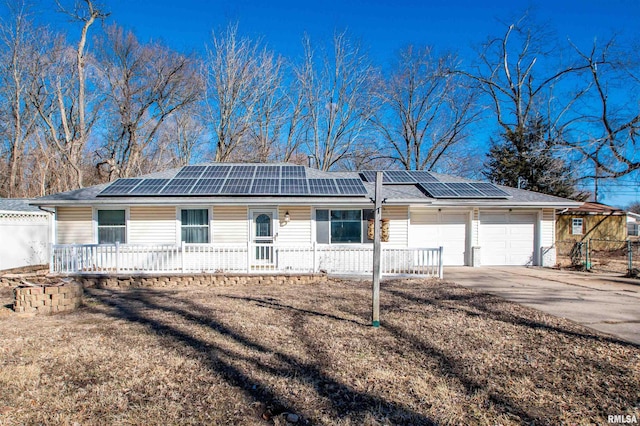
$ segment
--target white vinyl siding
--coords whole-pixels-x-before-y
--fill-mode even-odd
[[[382,211],[382,219],[389,219],[389,241],[385,245],[404,247],[408,247],[409,212],[409,206],[383,206]],[[365,231],[365,238],[366,236],[366,229]]]
[[[479,209],[474,207],[472,212],[471,229],[471,239],[470,246],[473,247],[479,246],[479,230],[480,224]]]
[[[213,243],[246,243],[248,240],[248,231],[247,206],[213,206],[213,220],[212,222],[213,228],[212,232],[213,236]]]
[[[280,206],[278,211],[279,219],[279,226],[277,243],[285,245],[309,245],[311,242],[312,225],[311,218],[311,207],[301,206],[294,206],[290,207],[284,206]],[[289,223],[284,221],[285,215],[289,211],[290,219]]]
[[[94,243],[93,232],[93,215],[91,207],[56,207],[56,244],[90,244]]]
[[[168,206],[158,207],[148,207],[141,206],[130,208],[130,219],[128,224],[129,230],[129,244],[176,244],[177,240],[176,235],[176,211],[175,207]]]
[[[541,240],[540,245],[543,247],[552,247],[555,243],[555,209],[543,209],[542,213],[541,226]]]

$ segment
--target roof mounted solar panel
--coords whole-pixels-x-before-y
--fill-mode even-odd
[[[276,178],[254,178],[252,186],[250,192],[251,195],[276,195],[280,193],[280,179]]]
[[[281,177],[284,179],[295,178],[299,178],[303,179],[306,178],[306,171],[304,166],[290,165],[283,165],[282,168],[282,173]]]
[[[256,166],[252,165],[239,165],[237,166],[233,166],[229,173],[228,178],[245,178],[250,179],[254,177]]]
[[[335,181],[339,191],[341,195],[366,195],[367,192],[365,187],[360,179],[348,178],[336,178]]]
[[[281,195],[309,195],[309,190],[307,182],[307,179],[284,179],[284,177],[281,181],[280,191]]]
[[[171,179],[144,179],[143,181],[129,192],[129,195],[158,195],[163,188]]]
[[[485,182],[478,182],[476,183],[471,183],[470,185],[481,192],[487,197],[491,198],[495,197],[496,198],[506,198],[511,196],[508,193],[499,188],[495,185],[491,183]]]
[[[459,197],[464,197],[475,198],[482,197],[485,195],[475,188],[474,188],[468,183],[447,183],[446,185],[457,193]]]
[[[415,183],[415,181],[407,171],[399,170],[394,170],[390,171],[384,171],[384,182],[391,184],[398,184]]]
[[[257,167],[255,175],[256,178],[280,178],[280,173],[281,167],[276,165],[262,165]]]
[[[107,187],[98,194],[98,196],[104,196],[108,195],[113,196],[121,196],[126,195],[133,189],[143,181],[142,179],[132,179],[122,178],[113,182]]]
[[[191,190],[191,195],[215,195],[219,193],[225,181],[224,179],[216,178],[200,178]]]
[[[326,178],[321,178],[317,179],[308,179],[309,188],[310,194],[315,195],[338,195],[340,194],[335,183],[334,179]]]
[[[181,179],[175,178],[169,181],[169,182],[160,192],[161,195],[189,195],[192,188],[196,184],[197,179],[192,178],[186,179]]]
[[[361,171],[360,174],[363,179],[367,182],[375,182],[377,172],[372,170],[367,170],[365,171]]]
[[[432,198],[458,198],[460,197],[455,191],[450,188],[444,183],[424,182],[417,185],[429,194]]]
[[[207,166],[185,166],[176,174],[175,178],[197,178],[201,177],[202,173],[206,170]]]
[[[220,194],[226,194],[245,195],[249,194],[251,187],[252,179],[242,178],[227,178],[224,184],[221,189]]]
[[[228,174],[231,169],[231,166],[223,165],[215,165],[211,166],[208,166],[204,172],[201,176],[201,178],[226,178]]]
[[[427,171],[408,171],[409,175],[413,178],[414,181],[419,183],[422,182],[439,182],[437,178]]]

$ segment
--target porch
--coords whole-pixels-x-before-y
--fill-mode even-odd
[[[184,244],[178,245],[85,244],[53,245],[50,266],[51,273],[72,274],[176,274],[199,273],[240,273],[253,274],[276,273],[312,273],[325,272],[331,274],[368,274],[373,272],[373,247],[368,245],[334,245],[314,244],[307,246],[289,246],[277,244]],[[382,275],[413,275],[443,277],[442,248],[383,248],[381,255]]]

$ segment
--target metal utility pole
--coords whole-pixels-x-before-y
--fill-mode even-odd
[[[380,286],[381,264],[381,217],[382,195],[382,191],[383,173],[379,171],[376,174],[375,186],[374,213],[374,229],[373,272],[372,317],[372,323],[373,327],[378,328],[380,325]]]

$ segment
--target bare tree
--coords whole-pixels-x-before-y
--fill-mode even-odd
[[[457,67],[456,56],[450,55],[434,56],[430,47],[419,47],[409,46],[401,51],[397,62],[387,78],[379,85],[380,89],[377,95],[382,106],[374,120],[377,129],[391,149],[391,158],[400,163],[405,169],[430,170],[444,165],[445,154],[449,154],[455,146],[465,140],[469,126],[478,118],[478,111],[475,104],[476,92],[470,85],[468,79],[462,75],[449,72]]]
[[[305,115],[304,132],[304,140],[317,168],[324,170],[329,170],[352,155],[357,141],[365,136],[365,132],[369,129],[369,121],[375,111],[371,88],[375,72],[358,44],[350,41],[345,33],[334,34],[331,54],[324,53],[317,59],[308,36],[303,40],[305,52],[304,61],[297,71],[298,83],[302,91],[303,106]]]
[[[505,134],[513,134],[522,131],[528,123],[542,116],[549,124],[549,132],[557,132],[564,127],[569,118],[571,110],[584,94],[584,90],[570,92],[560,95],[560,89],[568,87],[566,81],[583,73],[588,67],[583,64],[573,64],[565,65],[556,63],[556,59],[561,57],[560,48],[548,32],[540,26],[536,26],[525,16],[516,23],[509,25],[503,36],[489,40],[483,47],[480,57],[480,64],[473,73],[463,73],[477,81],[491,103],[497,123],[503,130]]]
[[[209,114],[209,118],[214,128],[215,144],[214,161],[229,161],[240,157],[237,152],[243,144],[247,145],[247,138],[251,128],[258,99],[259,89],[263,86],[264,82],[259,81],[259,44],[247,38],[239,38],[237,25],[230,25],[223,34],[213,33],[211,46],[207,50],[207,55],[203,69],[206,98]]]
[[[302,90],[297,86],[297,82],[294,78],[290,78],[288,88],[285,95],[285,109],[283,118],[284,124],[280,130],[281,136],[276,147],[275,160],[283,162],[291,162],[300,163],[296,159],[302,155],[300,148],[303,141],[302,134],[305,120],[303,104],[304,100]]]
[[[131,32],[125,32],[120,28],[113,26],[107,29],[107,36],[99,55],[101,74],[108,100],[107,104],[109,115],[106,138],[107,143],[99,151],[100,158],[98,167],[107,173],[109,180],[137,175],[150,170],[144,165],[155,166],[159,165],[151,158],[147,158],[147,154],[163,152],[158,145],[159,134],[169,119],[198,100],[202,87],[194,60],[183,55],[173,52],[165,46],[158,44],[141,45]]]
[[[587,177],[598,179],[622,177],[640,170],[640,149],[638,135],[640,135],[640,64],[636,48],[620,50],[613,38],[600,47],[595,41],[589,52],[581,51],[577,46],[573,46],[588,71],[588,79],[584,82],[586,95],[581,105],[581,112],[575,115],[571,133],[574,138],[566,141],[567,145],[574,149],[591,162],[596,173]]]
[[[59,39],[47,47],[47,52],[40,60],[41,65],[33,70],[39,73],[39,85],[30,95],[31,101],[37,110],[46,133],[48,142],[60,156],[59,169],[64,176],[57,190],[78,188],[83,186],[84,161],[85,151],[91,130],[97,121],[100,104],[99,100],[87,97],[87,68],[91,63],[91,59],[87,54],[87,39],[89,30],[96,20],[105,18],[108,14],[95,6],[91,0],[84,0],[84,7],[78,2],[73,10],[65,8],[58,3],[60,10],[82,25],[78,42],[74,49],[69,48],[63,40]]]
[[[167,119],[158,139],[158,146],[163,150],[164,155],[158,156],[158,159],[165,162],[156,166],[156,170],[187,165],[193,160],[197,161],[203,156],[202,149],[204,146],[204,137],[206,133],[206,125],[201,116],[202,111],[199,104],[191,104],[185,108],[181,109],[173,114]]]
[[[577,61],[567,53],[546,28],[533,24],[526,15],[514,24],[508,26],[503,36],[488,41],[480,55],[480,64],[474,72],[464,73],[478,82],[493,110],[495,120],[501,129],[501,138],[512,142],[523,150],[520,154],[535,155],[548,155],[567,162],[578,173],[575,155],[566,149],[565,143],[576,123],[576,117],[590,88],[576,83],[583,80],[589,66],[583,62]],[[548,125],[544,139],[552,146],[540,146],[538,152],[530,152],[524,138],[528,124],[542,119]],[[579,181],[585,176],[577,176]]]
[[[276,57],[271,51],[263,50],[258,59],[256,97],[253,115],[249,120],[250,128],[247,141],[249,150],[252,154],[248,153],[248,158],[261,162],[276,161],[289,162],[300,147],[301,142],[300,133],[303,117],[301,92],[292,76],[286,75],[287,67],[282,57]]]
[[[6,165],[5,169],[4,178],[0,184],[0,193],[7,197],[27,196],[25,177],[30,139],[36,130],[37,113],[28,99],[28,93],[32,90],[36,81],[30,71],[32,64],[33,58],[37,56],[37,47],[40,41],[37,37],[43,37],[43,30],[34,28],[28,17],[24,4],[20,3],[15,5],[9,4],[11,15],[11,22],[0,22],[0,92],[0,136],[4,153],[2,157]]]
[[[256,80],[256,88],[253,118],[249,118],[249,127],[247,141],[255,154],[250,157],[260,162],[266,162],[273,157],[274,150],[278,144],[281,131],[285,123],[285,116],[287,112],[286,95],[282,89],[282,76],[283,60],[274,56],[271,52],[263,51],[258,59],[259,64],[259,73],[261,77]]]

